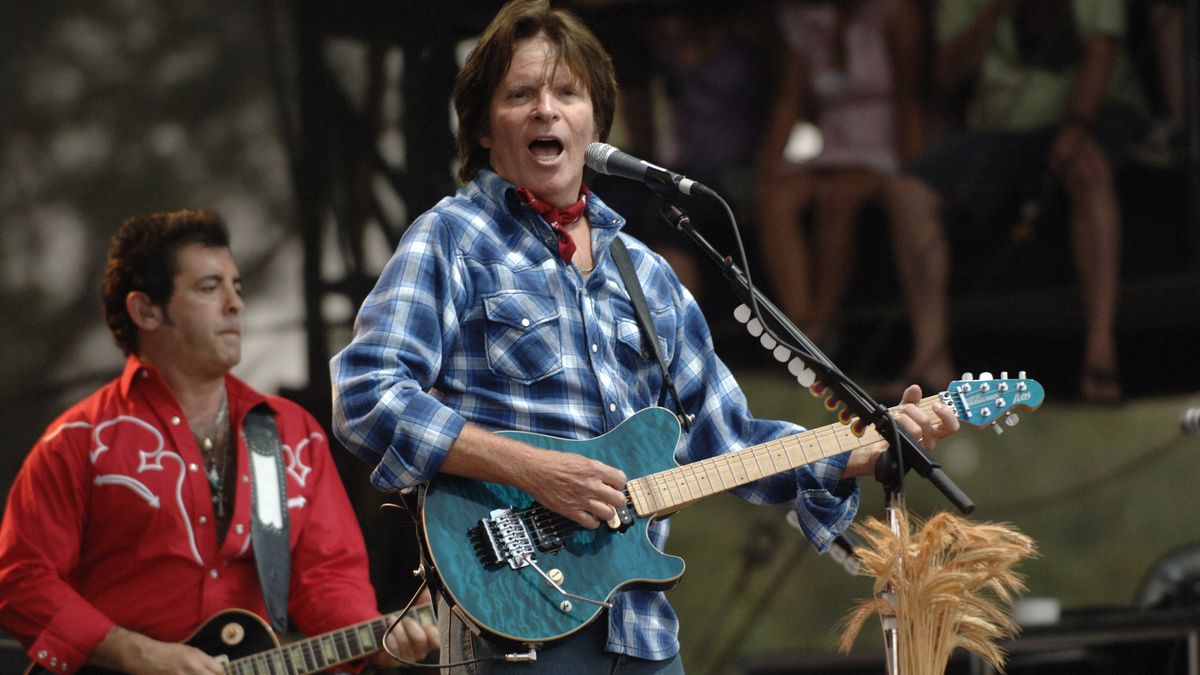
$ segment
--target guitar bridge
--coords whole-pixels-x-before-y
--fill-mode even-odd
[[[520,514],[511,507],[492,510],[488,517],[481,519],[474,533],[477,549],[483,562],[489,564],[506,564],[514,570],[527,566],[536,559],[534,555],[535,549],[532,538]]]

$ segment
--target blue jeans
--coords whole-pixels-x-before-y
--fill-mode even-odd
[[[560,675],[564,674],[627,675],[683,675],[684,671],[679,655],[663,661],[653,661],[605,651],[607,639],[607,615],[603,614],[576,634],[550,644],[538,651],[536,662],[509,662],[502,660],[488,660],[461,666],[442,668],[443,675]],[[437,605],[442,664],[453,663],[475,659],[501,659],[507,654],[527,652],[528,648],[503,644],[473,634],[449,608],[443,599],[439,598]]]

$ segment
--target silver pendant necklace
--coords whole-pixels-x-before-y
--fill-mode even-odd
[[[210,433],[201,438],[197,438],[204,459],[206,475],[211,488],[213,505],[218,518],[225,518],[224,477],[228,452],[228,439],[229,433],[227,392],[223,391],[220,407],[214,421]]]

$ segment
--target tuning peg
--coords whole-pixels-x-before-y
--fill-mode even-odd
[[[1011,413],[1004,418],[1004,421],[1007,426],[1012,427],[1019,423],[1020,419],[1017,413],[1013,412],[1015,413]]]
[[[773,357],[780,363],[787,363],[791,356],[791,351],[781,345],[775,348],[773,352]]]
[[[1022,380],[1027,379],[1026,376],[1026,371],[1022,371],[1024,370],[1018,372],[1018,379]]]
[[[751,310],[746,304],[740,304],[734,311],[734,316],[737,321],[744,324],[751,318]]]
[[[992,373],[985,371],[980,373],[978,379],[982,381],[989,381],[994,379]]]
[[[974,380],[974,375],[970,372],[964,372],[960,379],[964,381],[970,381]]]
[[[994,432],[998,435],[1004,434],[1004,428],[999,424],[999,420],[998,420],[991,423],[990,426]]]
[[[748,331],[752,336],[757,337],[763,333],[763,327],[761,323],[758,319],[752,319],[745,325]]]
[[[774,350],[778,343],[773,337],[768,334],[764,332],[760,338],[760,343],[765,349],[770,350]]]
[[[1009,379],[1008,376],[1008,372],[1006,371],[1002,371],[1001,374],[1000,379],[1005,380]]]

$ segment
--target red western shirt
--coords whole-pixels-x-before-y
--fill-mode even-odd
[[[230,418],[238,428],[236,494],[230,526],[219,549],[210,489],[199,450],[181,409],[155,368],[131,356],[122,375],[73,407],[53,422],[28,456],[13,485],[0,531],[0,626],[28,647],[28,655],[49,671],[71,673],[81,666],[114,624],[165,641],[182,641],[210,616],[227,608],[243,608],[266,618],[250,537],[251,477],[242,425],[248,410],[265,401],[275,413],[287,473],[291,560],[289,613],[299,630],[311,636],[378,616],[362,535],[329,452],[327,437],[312,415],[288,400],[260,394],[232,375],[226,377]]]

